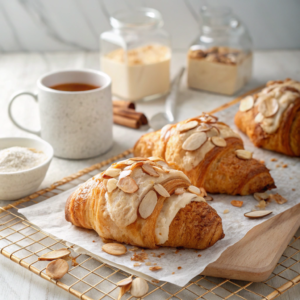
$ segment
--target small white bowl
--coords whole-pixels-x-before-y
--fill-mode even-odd
[[[14,172],[0,172],[0,200],[14,200],[22,198],[35,192],[38,188],[44,179],[51,161],[53,157],[53,149],[51,145],[45,141],[40,139],[27,138],[21,137],[9,137],[7,138],[0,138],[0,150],[16,146],[32,148],[42,151],[46,154],[47,158],[43,163],[33,168],[26,170]]]

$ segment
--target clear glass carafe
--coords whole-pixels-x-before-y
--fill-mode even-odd
[[[233,14],[229,8],[221,6],[213,7],[206,6],[201,8],[201,16],[202,22],[201,31],[199,36],[190,48],[188,52],[188,87],[219,93],[231,95],[244,86],[251,77],[252,71],[252,41],[249,33],[247,29],[237,17]]]
[[[113,29],[101,34],[101,69],[112,78],[112,91],[114,95],[122,99],[133,101],[144,99],[148,100],[160,97],[169,92],[170,82],[170,61],[171,57],[170,38],[168,33],[162,29],[163,21],[160,13],[154,9],[146,8],[140,8],[130,11],[118,11],[110,17],[110,22]]]

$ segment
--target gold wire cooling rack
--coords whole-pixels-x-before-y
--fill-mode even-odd
[[[38,257],[47,252],[67,246],[64,242],[48,235],[19,215],[17,210],[38,203],[84,182],[104,169],[107,165],[124,158],[131,156],[132,150],[128,150],[117,156],[85,169],[60,181],[55,183],[50,187],[39,191],[25,198],[0,208],[0,253],[11,260],[83,300],[110,299],[117,299],[119,290],[116,285],[117,282],[131,275],[87,255],[79,255],[76,259],[77,264],[72,266],[71,261],[69,272],[59,281],[52,280],[44,271],[48,262],[38,261]],[[289,289],[300,283],[300,230],[298,230],[283,254],[271,275],[265,282],[259,283],[217,278],[199,275],[182,288],[173,284],[155,281],[149,282],[149,293],[142,298],[147,300],[168,299],[177,299],[190,300],[194,299],[217,300],[226,299],[235,300],[242,299],[246,300],[275,299]],[[136,299],[127,292],[122,299]],[[70,247],[73,257],[77,255]]]

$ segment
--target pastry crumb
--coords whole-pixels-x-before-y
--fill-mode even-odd
[[[297,189],[292,188],[292,191],[295,191]]]
[[[153,266],[148,269],[151,271],[157,271],[163,268],[159,266]]]
[[[179,265],[178,270],[182,269],[181,265],[180,267]]]
[[[176,273],[174,272],[172,272],[172,275]]]
[[[273,162],[277,162],[279,160],[276,158],[271,158],[272,163]]]
[[[255,206],[258,208],[264,210],[267,205],[266,201],[262,200],[261,200],[258,205]]]
[[[283,164],[282,167],[283,168],[287,168],[289,166],[287,164]]]
[[[95,240],[91,241],[94,243],[95,243]]]
[[[152,280],[153,283],[159,283],[159,280]]]
[[[223,212],[223,214],[225,214],[229,213],[229,209],[225,209]]]
[[[201,257],[203,255],[199,254],[198,253],[198,257]]]
[[[135,247],[127,250],[129,251],[133,251],[134,252],[139,250],[139,248]]]
[[[145,265],[147,266],[151,266],[152,265],[151,262],[146,262]]]
[[[280,164],[278,164],[277,163],[276,168],[279,168],[280,166]]]
[[[132,266],[136,267],[141,266],[141,263],[134,263],[134,265]]]
[[[148,260],[148,256],[147,253],[143,252],[139,254],[135,253],[133,255],[131,258],[131,261],[137,261],[144,262],[147,258]]]
[[[265,161],[264,160],[260,160],[260,163],[265,164]]]
[[[238,207],[242,207],[243,203],[243,201],[236,200],[232,200],[231,203],[232,206]]]
[[[279,194],[278,193],[276,194],[270,194],[270,198],[271,200],[275,200],[277,204],[281,204],[279,205],[286,203],[287,201],[287,199],[286,199]]]

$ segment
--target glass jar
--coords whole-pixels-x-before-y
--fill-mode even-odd
[[[168,93],[170,86],[170,61],[171,57],[170,38],[168,33],[162,29],[163,21],[160,13],[154,9],[146,8],[140,8],[129,11],[118,11],[110,17],[110,22],[113,29],[101,34],[101,69],[111,77],[112,81],[112,93],[116,96],[125,100],[136,101],[141,99],[148,100],[157,98]]]
[[[252,71],[252,41],[247,29],[237,17],[233,14],[229,8],[221,6],[213,7],[205,6],[201,8],[202,26],[200,35],[195,42],[190,48],[188,54],[188,72],[187,81],[189,87],[223,94],[232,95],[246,84],[251,77]]]

